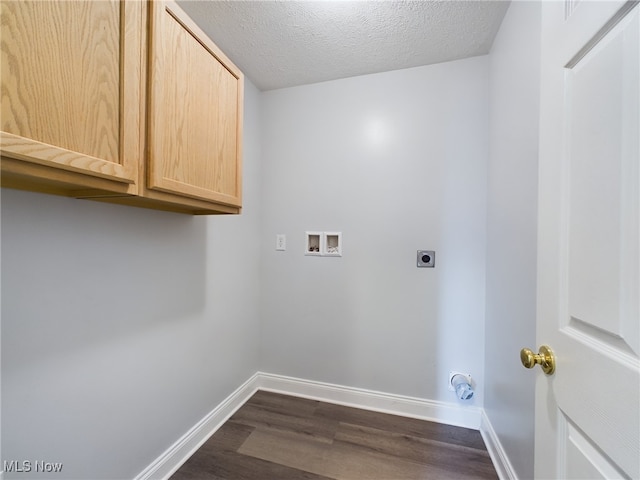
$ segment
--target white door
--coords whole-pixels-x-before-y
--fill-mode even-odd
[[[536,373],[536,411],[535,478],[543,479],[640,478],[640,253],[640,147],[640,8],[637,2],[570,0],[542,2],[541,99],[537,341],[553,349],[557,362],[555,374]]]

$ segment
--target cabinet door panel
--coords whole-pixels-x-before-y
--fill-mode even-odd
[[[151,51],[149,123],[149,188],[233,206],[241,206],[241,124],[243,76],[237,69],[184,13],[181,9],[171,2],[153,2],[153,13],[151,19]]]
[[[74,1],[2,1],[2,154],[7,157],[126,183],[135,183],[140,152],[140,99],[142,4],[138,2],[123,2],[113,0],[96,2]]]

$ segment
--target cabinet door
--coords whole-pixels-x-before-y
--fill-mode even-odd
[[[241,140],[243,85],[243,75],[182,10],[173,2],[151,1],[150,33],[148,181],[150,189],[237,207],[241,206]]]
[[[23,175],[31,165],[36,176],[58,171],[82,173],[73,177],[76,182],[84,176],[112,180],[128,188],[136,183],[141,151],[141,90],[143,23],[144,3],[113,0],[93,1],[21,1],[1,1],[2,42],[1,55],[1,89],[2,93],[1,140],[4,173],[11,165],[18,165]]]

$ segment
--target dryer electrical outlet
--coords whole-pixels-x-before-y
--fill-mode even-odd
[[[417,250],[417,267],[425,268],[435,268],[435,251],[423,250]]]

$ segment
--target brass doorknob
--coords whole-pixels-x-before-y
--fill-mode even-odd
[[[540,365],[545,374],[550,375],[554,373],[556,364],[555,357],[552,350],[548,346],[544,345],[540,347],[538,355],[528,348],[523,348],[520,353],[520,358],[522,363],[525,368],[533,368],[536,364]]]

